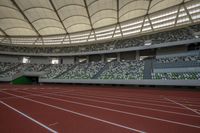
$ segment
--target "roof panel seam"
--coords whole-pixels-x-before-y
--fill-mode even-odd
[[[67,8],[69,6],[76,6],[85,8],[85,6],[80,4],[66,4],[68,5],[64,5],[60,7],[57,9],[56,10],[58,11],[64,8]]]

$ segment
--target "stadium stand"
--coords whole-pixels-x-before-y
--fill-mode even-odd
[[[153,78],[153,79],[168,80],[200,80],[200,72],[179,72],[177,73],[173,72],[169,73],[171,72],[167,73],[154,73],[152,74]]]
[[[199,54],[195,54],[197,55],[188,55],[176,56],[167,57],[167,54],[166,57],[157,58],[154,63],[154,70],[155,72],[157,68],[160,71],[152,74],[153,79],[172,80],[191,80],[191,79],[195,80],[199,80],[200,70],[199,71],[200,63],[200,58]]]
[[[143,77],[143,69],[144,69],[142,61],[125,61],[119,62],[115,61],[108,64],[108,63],[99,62],[95,62],[80,64],[74,66],[72,65],[65,65],[61,64],[57,65],[48,65],[48,66],[44,64],[16,64],[16,66],[18,66],[13,69],[7,71],[7,69],[1,71],[0,73],[2,73],[0,76],[3,77],[6,75],[10,77],[20,71],[37,72],[41,71],[45,71],[46,75],[41,78],[53,79],[51,78],[66,79],[90,79],[100,71],[106,65],[108,65],[107,70],[106,68],[98,78],[99,79],[142,79]],[[8,65],[6,68],[12,67],[7,63],[0,62],[2,66],[4,66]],[[71,69],[70,70],[70,71],[67,70]]]
[[[200,28],[200,0],[0,0],[0,133],[40,133],[44,132],[59,133],[131,133],[135,132],[142,133],[200,133]]]
[[[51,79],[55,77],[61,73],[65,71],[71,67],[73,66],[70,64],[69,65],[67,64],[68,65],[62,64],[57,65],[59,64],[53,64],[51,65],[50,65],[46,68],[44,69],[45,75],[41,78],[44,78]]]
[[[45,75],[41,78],[48,79],[103,79],[116,80],[120,79],[129,80],[129,79],[136,80],[142,80],[144,75],[144,60],[133,60],[117,61],[115,60],[111,62],[97,62],[79,63],[74,65],[72,64],[31,64],[13,63],[1,62],[0,64],[1,68],[0,77],[10,77],[17,73],[21,71],[36,72],[44,71]],[[153,62],[152,79],[173,80],[190,80],[188,79],[199,80],[200,78],[200,58],[198,54],[194,55],[187,55],[181,54],[181,56],[172,56],[167,57],[167,55],[163,57],[157,57],[156,59],[152,59]]]
[[[14,64],[16,63],[5,62],[0,62],[0,72],[3,72],[16,65]]]
[[[11,77],[15,74],[23,70],[23,68],[26,68],[24,67],[23,66],[21,63],[0,63],[5,65],[2,66],[6,66],[6,70],[5,68],[4,70],[0,72],[0,77],[4,78],[7,77]]]
[[[200,47],[200,24],[199,13],[200,1],[184,1],[180,3],[174,1],[170,3],[169,7],[160,6],[158,10],[152,5],[156,0],[152,2],[148,1],[139,1],[144,4],[147,3],[153,7],[146,10],[149,14],[138,16],[134,13],[126,19],[127,12],[121,17],[116,19],[116,22],[109,23],[105,22],[97,21],[97,25],[91,21],[86,20],[92,24],[82,29],[82,24],[74,24],[75,21],[67,20],[69,18],[61,15],[61,11],[57,12],[56,16],[61,16],[61,18],[48,14],[52,16],[50,20],[61,19],[55,23],[49,21],[50,26],[43,27],[46,23],[42,23],[45,17],[35,16],[35,14],[29,15],[24,22],[29,22],[28,25],[24,24],[24,28],[21,28],[21,23],[16,22],[15,29],[11,23],[0,22],[0,31],[0,81],[8,81],[17,74],[22,73],[33,73],[41,72],[40,79],[47,82],[59,82],[89,80],[96,82],[109,81],[138,81],[153,80],[157,81],[168,80],[199,80],[200,66],[200,55],[199,51]],[[6,2],[1,2],[6,11],[4,11],[6,17],[15,24],[15,18],[7,7]],[[20,5],[21,11],[19,14],[26,16],[28,7],[18,1],[14,5]],[[61,5],[64,7],[69,4],[60,3],[56,1],[49,3],[48,0],[46,6],[51,5]],[[70,22],[75,25],[67,26],[62,21]],[[37,2],[30,6],[37,10]],[[28,62],[23,62],[22,59],[27,57]],[[52,59],[57,59],[56,64],[52,63]],[[37,11],[45,16],[44,12]],[[75,16],[81,20],[80,15]],[[157,2],[158,5],[165,1]],[[124,4],[118,1],[118,4]],[[126,11],[134,11],[129,9]],[[119,13],[123,14],[119,9]],[[80,61],[84,58],[84,62]],[[121,16],[118,13],[117,17]]]
[[[129,79],[133,79],[138,80],[143,79],[144,64],[143,61],[125,61],[117,62],[119,61],[115,61],[110,63],[108,69],[107,69],[100,75],[99,79],[125,79],[125,80]]]
[[[190,27],[174,30],[164,32],[156,33],[151,35],[147,35],[139,37],[136,37],[128,39],[117,40],[110,42],[101,43],[85,45],[76,46],[60,47],[35,47],[17,46],[13,46],[1,45],[0,50],[1,51],[8,52],[27,53],[36,53],[34,54],[43,53],[47,53],[45,54],[52,53],[58,54],[63,53],[67,53],[88,52],[95,51],[110,50],[126,48],[134,47],[145,46],[145,41],[147,40],[151,40],[153,45],[170,42],[173,42],[186,40],[195,39],[195,37],[191,29],[196,29],[195,27],[199,28],[198,27],[200,26],[196,25],[192,27],[190,25]]]
[[[86,63],[82,64],[82,63],[75,66],[71,71],[67,71],[58,77],[56,78],[63,79],[91,79],[103,66],[104,68],[105,63],[99,62],[92,62],[90,63]]]

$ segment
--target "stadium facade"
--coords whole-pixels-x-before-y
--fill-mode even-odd
[[[85,0],[62,1],[46,0],[33,1],[19,0],[2,0],[0,7],[1,12],[0,29],[0,80],[5,82],[13,80],[21,76],[34,75],[39,73],[39,82],[48,83],[74,83],[93,84],[158,85],[200,86],[200,44],[200,2],[197,0],[160,0],[103,0],[99,1]]]

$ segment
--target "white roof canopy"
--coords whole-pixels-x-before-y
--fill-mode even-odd
[[[62,41],[68,39],[69,43],[71,43],[70,39],[70,35],[78,33],[87,34],[87,41],[95,37],[97,41],[95,33],[100,29],[112,29],[112,37],[119,36],[124,32],[129,30],[121,28],[126,25],[130,22],[132,23],[137,23],[146,27],[150,22],[151,31],[154,27],[153,23],[159,24],[153,21],[152,17],[168,13],[172,10],[176,10],[183,9],[189,16],[188,9],[189,5],[193,4],[194,5],[200,3],[199,0],[0,0],[0,36],[11,37],[22,37],[26,36],[37,37],[41,37],[39,38],[55,35],[61,35]],[[170,11],[166,10],[170,7]],[[116,34],[120,32],[120,35]],[[179,11],[175,12],[178,14]],[[190,15],[190,20],[192,17]],[[137,24],[135,26],[137,29]]]

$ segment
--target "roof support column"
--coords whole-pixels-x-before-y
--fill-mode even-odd
[[[95,31],[93,27],[93,26],[90,15],[87,4],[86,0],[84,0],[84,3],[85,7],[88,17],[90,23],[91,29],[92,30],[94,34],[95,40],[97,40]]]
[[[54,6],[56,5],[54,5],[52,0],[49,0],[49,1],[57,16],[62,26],[65,31],[67,36],[68,36],[70,44],[71,44],[71,41],[70,36],[61,18],[58,12],[57,11],[56,7]]]
[[[140,30],[140,34],[142,32],[144,25],[146,17],[148,17],[149,21],[150,21],[149,15],[149,12],[152,0],[149,0],[149,2],[146,14],[143,19],[142,25]],[[152,27],[151,28],[153,27],[151,23],[151,21],[150,24]],[[152,29],[152,30],[153,30],[154,29]]]
[[[120,22],[119,17],[119,0],[117,0],[117,24],[118,24],[121,35],[123,38],[123,34]]]

